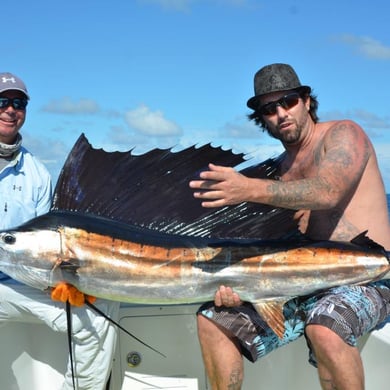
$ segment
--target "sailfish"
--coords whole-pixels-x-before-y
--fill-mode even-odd
[[[70,283],[86,294],[111,300],[134,303],[167,305],[211,301],[219,285],[231,286],[244,300],[252,303],[258,312],[280,338],[284,332],[283,305],[290,299],[315,293],[334,286],[349,284],[360,284],[389,277],[389,257],[387,252],[363,233],[350,242],[314,241],[300,236],[294,218],[295,211],[261,204],[245,202],[217,209],[204,209],[194,197],[188,183],[212,162],[219,165],[237,166],[245,161],[245,156],[209,144],[199,147],[193,146],[178,152],[167,149],[155,149],[140,155],[130,152],[110,152],[93,148],[83,133],[67,157],[56,185],[50,212],[20,226],[0,232],[0,270],[22,283],[44,290],[63,282]],[[245,176],[273,179],[279,175],[280,158],[273,158],[240,170]]]

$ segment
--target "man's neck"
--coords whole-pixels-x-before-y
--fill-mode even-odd
[[[8,144],[0,142],[0,158],[12,158],[13,155],[18,152],[21,146],[22,142],[22,138],[20,134],[17,134],[15,141],[11,144]]]

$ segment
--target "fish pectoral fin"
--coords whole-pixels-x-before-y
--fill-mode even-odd
[[[283,312],[283,308],[287,300],[283,299],[284,300],[262,301],[254,303],[254,307],[258,313],[269,326],[278,337],[281,338],[283,337],[285,330],[285,320]]]
[[[80,267],[78,263],[74,262],[73,263],[71,258],[69,261],[62,260],[58,265],[59,268],[66,271],[73,273],[76,273],[77,271]]]

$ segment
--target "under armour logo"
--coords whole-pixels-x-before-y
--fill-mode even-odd
[[[9,82],[7,81],[14,83],[16,83],[16,81],[14,77],[7,78],[3,76],[2,78],[2,82],[5,83]]]

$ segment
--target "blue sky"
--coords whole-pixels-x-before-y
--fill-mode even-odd
[[[247,120],[246,100],[253,95],[253,75],[261,66],[275,62],[289,62],[297,71],[302,83],[312,86],[320,101],[319,114],[321,120],[348,118],[355,120],[365,129],[375,146],[387,191],[390,192],[390,103],[390,43],[389,24],[390,6],[388,0],[376,0],[360,2],[349,0],[312,1],[306,0],[139,0],[69,0],[61,2],[50,0],[21,0],[2,7],[2,28],[4,32],[0,70],[15,73],[26,82],[31,96],[26,123],[22,131],[26,146],[46,163],[55,181],[68,153],[80,134],[84,132],[93,145],[110,151],[134,149],[140,153],[156,147],[181,149],[190,145],[209,143],[249,154],[254,164],[281,152],[281,146]]]

